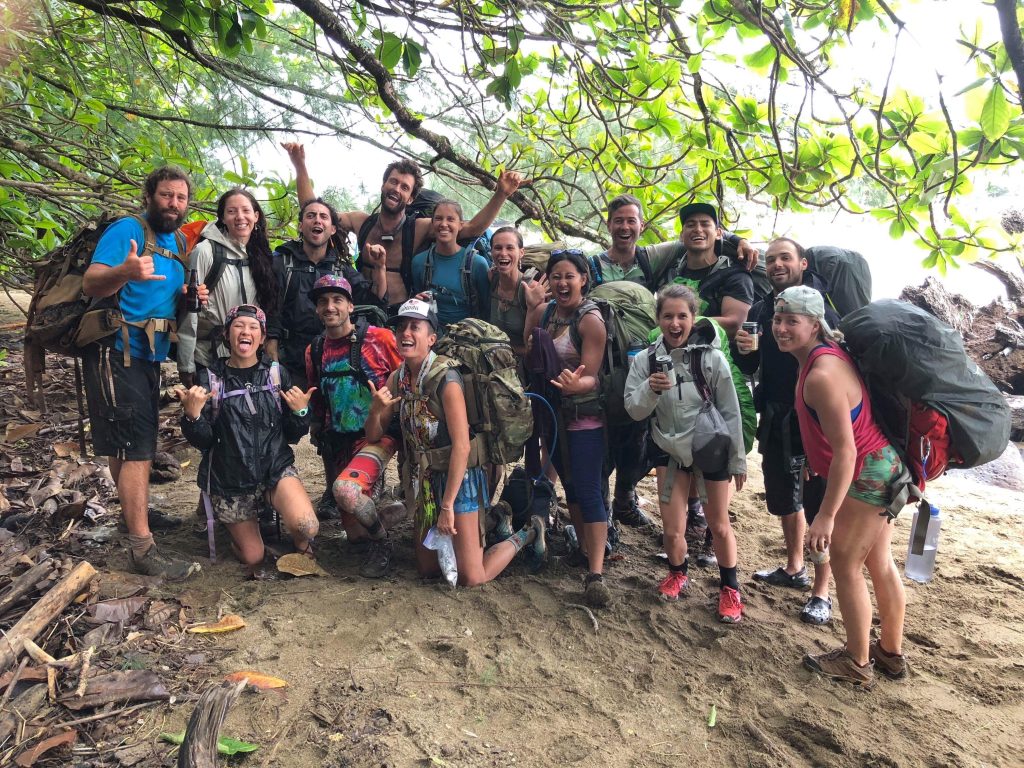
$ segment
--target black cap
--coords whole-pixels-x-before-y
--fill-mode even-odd
[[[718,214],[717,210],[714,206],[707,203],[692,203],[682,207],[679,211],[680,222],[684,223],[691,216],[697,214],[705,214],[711,217],[717,226],[719,222]]]

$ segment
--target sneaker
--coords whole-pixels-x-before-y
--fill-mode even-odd
[[[590,573],[586,577],[584,583],[585,590],[584,597],[586,603],[592,607],[599,608],[607,607],[611,600],[611,593],[607,586],[604,582],[602,574]]]
[[[809,669],[831,679],[850,683],[868,689],[872,687],[874,682],[874,674],[873,665],[870,661],[863,667],[857,665],[844,646],[831,652],[817,655],[805,655],[803,661],[804,666]]]
[[[155,544],[142,557],[137,557],[131,549],[129,549],[129,563],[132,571],[139,574],[157,577],[172,581],[181,581],[200,571],[202,566],[198,563],[185,561],[173,558],[160,552]]]
[[[732,624],[739,623],[742,619],[742,600],[738,591],[729,587],[722,587],[720,591],[720,596],[718,610],[719,618],[722,623],[728,623]]]
[[[890,654],[881,648],[880,641],[871,641],[869,648],[869,656],[877,671],[889,679],[894,680],[902,679],[907,676],[909,667],[903,655],[895,654]]]
[[[618,522],[631,527],[637,528],[641,528],[653,525],[652,521],[639,507],[635,499],[627,509],[619,509],[613,505],[613,519]]]
[[[706,568],[716,567],[718,563],[714,550],[710,533],[709,531],[702,541],[697,546],[696,562],[699,567]]]
[[[322,496],[317,504],[315,512],[318,520],[325,521],[340,519],[341,515],[332,493],[328,489]]]
[[[810,580],[807,574],[806,567],[802,568],[795,574],[789,574],[782,565],[772,570],[766,570],[758,571],[753,574],[753,579],[773,586],[777,586],[801,589],[807,588],[810,584]]]
[[[153,507],[148,507],[148,524],[151,531],[160,532],[174,530],[182,526],[185,522],[183,519],[173,516]],[[119,516],[117,526],[119,532],[125,534],[129,533],[123,514]],[[205,533],[205,511],[200,500],[198,511],[198,516],[201,516],[204,524],[203,533]]]
[[[802,622],[814,625],[824,625],[831,621],[832,617],[832,602],[831,598],[821,598],[816,596],[812,596],[803,607],[800,616]]]
[[[383,578],[388,572],[393,549],[393,545],[390,539],[386,537],[381,539],[370,540],[366,558],[359,571],[360,575],[365,578],[376,579]]]
[[[488,513],[489,522],[492,524],[492,528],[496,541],[504,541],[514,535],[514,532],[511,523],[511,508],[507,502],[498,500]]]
[[[659,595],[662,600],[669,601],[676,601],[679,597],[681,592],[685,592],[688,588],[688,576],[682,572],[670,571],[666,578],[659,584],[658,589]]]

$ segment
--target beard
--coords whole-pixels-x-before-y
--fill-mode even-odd
[[[179,213],[175,213],[167,209],[162,208],[156,200],[150,200],[147,209],[146,217],[154,232],[161,234],[172,233],[179,229],[184,222],[187,214],[187,208]]]
[[[381,209],[386,213],[396,215],[402,213],[407,208],[407,202],[395,203],[390,202],[386,193],[382,192],[381,197]]]

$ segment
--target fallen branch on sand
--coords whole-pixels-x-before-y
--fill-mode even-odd
[[[592,623],[596,635],[599,629],[598,621],[590,608],[580,604],[567,604],[566,607],[579,609],[587,613]]]

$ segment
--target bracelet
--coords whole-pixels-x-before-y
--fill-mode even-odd
[[[301,410],[297,411],[292,411],[293,414],[298,417],[305,417],[309,411],[309,407],[305,405]]]
[[[197,423],[199,420],[199,418],[193,418],[183,412],[182,416],[182,420],[188,423],[193,424]]]

